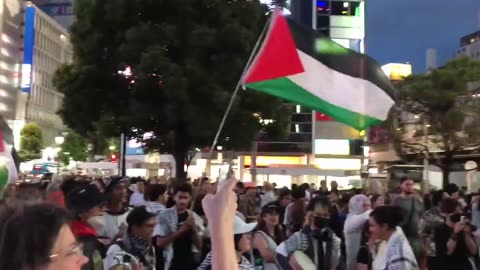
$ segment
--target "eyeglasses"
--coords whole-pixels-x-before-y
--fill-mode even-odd
[[[49,258],[51,259],[55,259],[61,257],[79,256],[83,256],[83,244],[81,243],[77,243],[68,251],[64,252],[50,255]]]

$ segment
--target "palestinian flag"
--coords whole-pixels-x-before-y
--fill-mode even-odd
[[[13,132],[9,127],[4,119],[0,115],[0,196],[1,192],[6,185],[11,182],[16,182],[18,179],[18,171],[19,161],[17,153],[13,146]]]
[[[272,16],[268,31],[262,45],[251,64],[247,69],[242,79],[244,86],[287,100],[293,103],[305,106],[325,114],[338,121],[346,124],[358,130],[363,130],[373,125],[378,124],[386,119],[391,108],[394,104],[394,88],[376,61],[367,56],[345,48],[313,30],[302,26],[284,17],[279,11],[275,11]]]

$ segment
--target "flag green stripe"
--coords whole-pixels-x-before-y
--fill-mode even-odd
[[[338,121],[348,125],[358,130],[362,130],[373,125],[379,124],[383,121],[366,115],[359,114],[332,104],[314,95],[292,81],[288,78],[285,77],[276,79],[247,84],[246,87],[253,89],[275,96],[279,97],[294,103],[305,106],[328,115]]]

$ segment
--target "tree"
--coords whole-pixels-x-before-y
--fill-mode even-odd
[[[409,76],[400,86],[399,101],[392,114],[391,129],[394,145],[398,153],[404,160],[426,158],[442,169],[444,185],[448,183],[455,155],[474,152],[480,148],[480,101],[474,90],[480,90],[476,82],[480,82],[480,62],[475,61],[468,58],[458,58],[449,62],[444,66],[424,74]]]
[[[54,81],[55,87],[66,95],[60,115],[68,126],[82,135],[99,131],[107,137],[117,137],[121,132],[145,142],[148,150],[172,153],[177,161],[177,177],[185,177],[184,166],[189,150],[210,146],[234,88],[241,75],[249,55],[266,21],[266,8],[256,1],[242,0],[233,1],[213,0],[179,0],[175,1],[157,0],[132,1],[128,0],[86,0],[77,2],[75,7],[76,21],[71,28],[71,38],[74,54],[73,64],[63,66],[57,71]],[[224,147],[239,150],[249,146],[254,136],[262,127],[254,115],[260,115],[265,119],[277,119],[284,111],[278,99],[255,92],[240,91],[237,97],[219,142]],[[154,135],[144,141],[143,135],[151,131]]]
[[[41,152],[43,143],[43,139],[42,130],[38,124],[34,123],[28,123],[22,128],[20,135],[21,135],[19,156],[21,161],[28,161],[41,158]]]
[[[85,161],[88,157],[88,153],[87,140],[76,132],[72,130],[68,130],[68,135],[66,135],[64,143],[61,145],[61,149],[59,153],[59,160],[64,164],[69,164],[71,158],[75,161]]]

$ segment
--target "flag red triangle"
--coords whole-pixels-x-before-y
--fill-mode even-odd
[[[257,82],[279,78],[304,72],[304,69],[298,54],[296,46],[286,19],[281,13],[281,11],[275,11],[271,20],[270,28],[259,51],[251,65],[248,69],[243,80],[245,84]]]
[[[5,150],[4,140],[3,137],[2,131],[0,128],[0,153],[4,152]]]

